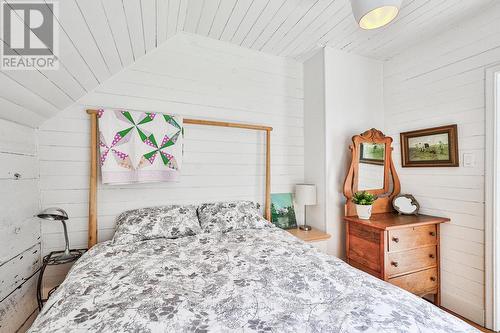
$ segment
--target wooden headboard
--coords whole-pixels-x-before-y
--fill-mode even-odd
[[[90,115],[91,124],[90,153],[90,166],[89,207],[88,230],[88,249],[97,243],[97,190],[98,178],[97,171],[99,158],[98,137],[98,110],[89,110],[85,111]],[[266,150],[265,173],[265,202],[264,217],[269,221],[271,217],[270,203],[271,205],[270,192],[270,135],[273,128],[268,126],[250,124],[226,122],[196,119],[184,118],[183,124],[238,128],[250,130],[262,131],[266,131]]]

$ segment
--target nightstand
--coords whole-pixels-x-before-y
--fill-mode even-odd
[[[308,231],[304,231],[297,228],[294,229],[287,229],[288,232],[294,236],[312,245],[318,249],[322,252],[326,254],[327,252],[327,242],[331,235],[327,233],[314,228]]]
[[[48,266],[64,265],[76,262],[88,249],[73,249],[69,251],[73,256],[70,258],[59,258],[58,256],[65,252],[63,251],[55,251],[51,252],[43,258],[43,261],[38,278],[37,289],[37,301],[39,310],[41,310],[44,304],[50,296],[57,288],[59,285],[55,286],[48,291],[46,300],[43,298],[42,287],[42,283],[44,274],[47,267]]]

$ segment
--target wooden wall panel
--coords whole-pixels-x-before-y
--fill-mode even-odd
[[[36,273],[40,265],[40,243],[36,243],[36,244],[22,252],[7,262],[0,266],[0,300],[7,298],[14,290],[27,281]]]
[[[401,179],[403,193],[413,193],[421,205],[422,212],[451,218],[451,223],[442,226],[442,283],[443,289],[442,302],[444,306],[482,325],[484,314],[484,154],[485,130],[484,71],[486,67],[498,62],[500,54],[500,27],[497,22],[500,15],[500,6],[496,5],[486,12],[470,20],[409,49],[386,62],[384,67],[385,111],[386,134],[395,138],[393,157]],[[458,123],[459,156],[461,161],[464,153],[474,154],[476,164],[471,167],[445,168],[401,168],[399,132]]]
[[[69,226],[71,247],[83,247],[86,243],[88,193],[89,119],[84,110],[88,108],[104,107],[172,113],[194,118],[272,125],[272,192],[291,192],[295,183],[303,182],[304,170],[302,65],[297,62],[245,49],[226,43],[182,32],[170,39],[163,45],[105,83],[73,105],[43,124],[39,132],[40,178],[41,200],[43,207],[55,205],[66,209],[70,215]],[[260,133],[241,130],[193,126],[186,126],[182,177],[180,182],[109,186],[100,185],[98,194],[99,236],[101,241],[113,236],[115,216],[123,210],[160,204],[242,199],[253,199],[263,202],[264,183],[265,136]],[[42,222],[43,253],[63,246],[62,228],[58,224]]]
[[[6,299],[0,302],[0,332],[19,332],[23,333],[30,326],[38,311],[37,307],[36,292],[37,280],[38,274],[35,274],[32,278],[27,281],[17,289]]]
[[[38,183],[39,175],[36,151],[36,145],[35,130],[6,121],[0,120],[0,245],[0,332],[13,332],[22,327],[27,328],[29,323],[36,308],[36,296],[35,292],[37,271],[40,265],[40,222],[33,216],[39,211],[39,194]]]
[[[382,60],[389,59],[402,52],[419,40],[432,37],[454,23],[460,23],[482,11],[489,11],[496,1],[492,0],[457,1],[453,0],[413,0],[403,2],[399,15],[392,24],[372,31],[361,30],[355,21],[348,0],[130,0],[68,0],[59,2],[55,23],[59,30],[59,69],[46,71],[4,71],[16,84],[0,91],[0,118],[36,127],[52,115],[52,105],[61,110],[67,107],[110,77],[156,48],[179,32],[193,33],[252,49],[301,61],[305,61],[325,45],[352,53]],[[17,103],[11,103],[23,94],[30,97]],[[477,44],[487,45],[484,38],[477,40]],[[189,70],[190,66],[180,66],[179,70]],[[1,112],[8,109],[17,109],[16,112]],[[17,0],[5,0],[7,4]]]

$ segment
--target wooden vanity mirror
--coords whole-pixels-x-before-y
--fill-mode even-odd
[[[393,211],[392,204],[392,200],[400,191],[400,183],[392,159],[392,138],[386,136],[379,130],[373,128],[366,131],[360,135],[356,135],[352,138],[353,144],[349,146],[352,153],[352,160],[344,183],[344,187],[343,191],[346,198],[345,215],[350,216],[356,215],[356,210],[355,205],[351,201],[353,194],[359,191],[364,191],[375,194],[379,197],[374,203],[372,213],[381,213]]]

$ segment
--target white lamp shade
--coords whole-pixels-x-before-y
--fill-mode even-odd
[[[297,184],[295,187],[295,199],[298,205],[315,205],[316,203],[316,185],[312,184]]]
[[[399,12],[401,6],[402,0],[351,0],[351,5],[354,17],[361,28],[366,30],[375,29],[386,25],[395,19]]]

